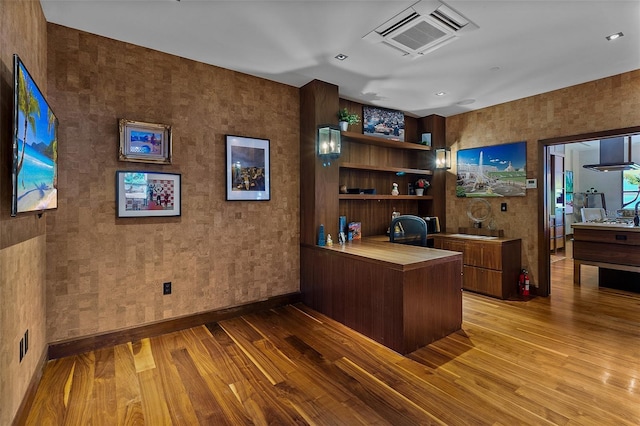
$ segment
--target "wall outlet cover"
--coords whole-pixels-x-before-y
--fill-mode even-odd
[[[172,291],[172,286],[171,282],[166,282],[164,283],[163,284],[163,295],[170,295]]]
[[[526,182],[526,189],[536,189],[537,187],[537,179],[527,179]]]

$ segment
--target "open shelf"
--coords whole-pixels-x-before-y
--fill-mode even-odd
[[[339,200],[433,200],[433,196],[427,195],[422,196],[412,195],[398,195],[396,196],[388,194],[339,194]]]
[[[390,172],[394,173],[401,172],[409,174],[422,175],[431,175],[433,174],[431,170],[417,169],[403,168],[384,166],[378,166],[361,164],[353,163],[342,163],[340,166],[341,168],[383,172]]]
[[[353,142],[378,146],[398,149],[422,151],[430,151],[432,147],[412,142],[404,142],[385,139],[380,137],[370,136],[358,133],[346,131],[348,132],[341,132],[342,137],[350,140]]]

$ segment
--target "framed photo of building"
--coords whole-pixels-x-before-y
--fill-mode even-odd
[[[171,164],[172,146],[172,134],[170,125],[149,123],[120,119],[119,122],[119,160],[123,161],[140,162],[162,164]]]
[[[160,173],[140,171],[116,171],[116,194],[117,218],[129,217],[181,216],[181,175],[172,173]]]
[[[231,201],[270,201],[270,140],[232,135],[226,135],[226,200]]]

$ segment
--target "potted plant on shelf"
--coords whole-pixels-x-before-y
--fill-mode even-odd
[[[346,107],[338,111],[338,117],[341,131],[345,131],[348,129],[348,125],[356,124],[360,122],[360,117],[356,114],[350,114]]]
[[[419,196],[423,196],[424,194],[424,190],[429,189],[430,185],[429,181],[423,178],[421,178],[416,181],[415,187],[416,195]]]

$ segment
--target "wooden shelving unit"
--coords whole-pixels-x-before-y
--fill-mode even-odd
[[[407,174],[423,175],[428,176],[434,173],[430,170],[405,168],[386,166],[373,165],[350,163],[342,163],[340,166],[341,168],[358,170],[363,170],[385,172],[397,173],[399,172]]]
[[[359,133],[346,131],[341,133],[343,138],[347,138],[355,142],[389,148],[420,151],[430,151],[432,147],[412,142],[405,142],[386,139],[380,137],[370,136]]]
[[[341,194],[337,197],[341,200],[403,200],[424,201],[428,201],[433,200],[433,197],[428,195],[424,196],[410,195],[400,195],[396,196],[384,194]]]
[[[428,167],[432,160],[431,147],[411,142],[401,142],[354,132],[341,132],[343,153],[339,166],[340,184],[352,188],[371,188],[376,190],[377,194],[336,194],[339,201],[340,215],[346,216],[348,221],[360,221],[363,225],[363,236],[386,234],[393,211],[399,211],[403,214],[413,214],[423,216],[433,215],[433,207],[434,197],[429,194],[421,196],[408,195],[408,184],[413,183],[420,178],[431,178],[433,172]],[[392,183],[397,183],[400,195],[391,195]]]

